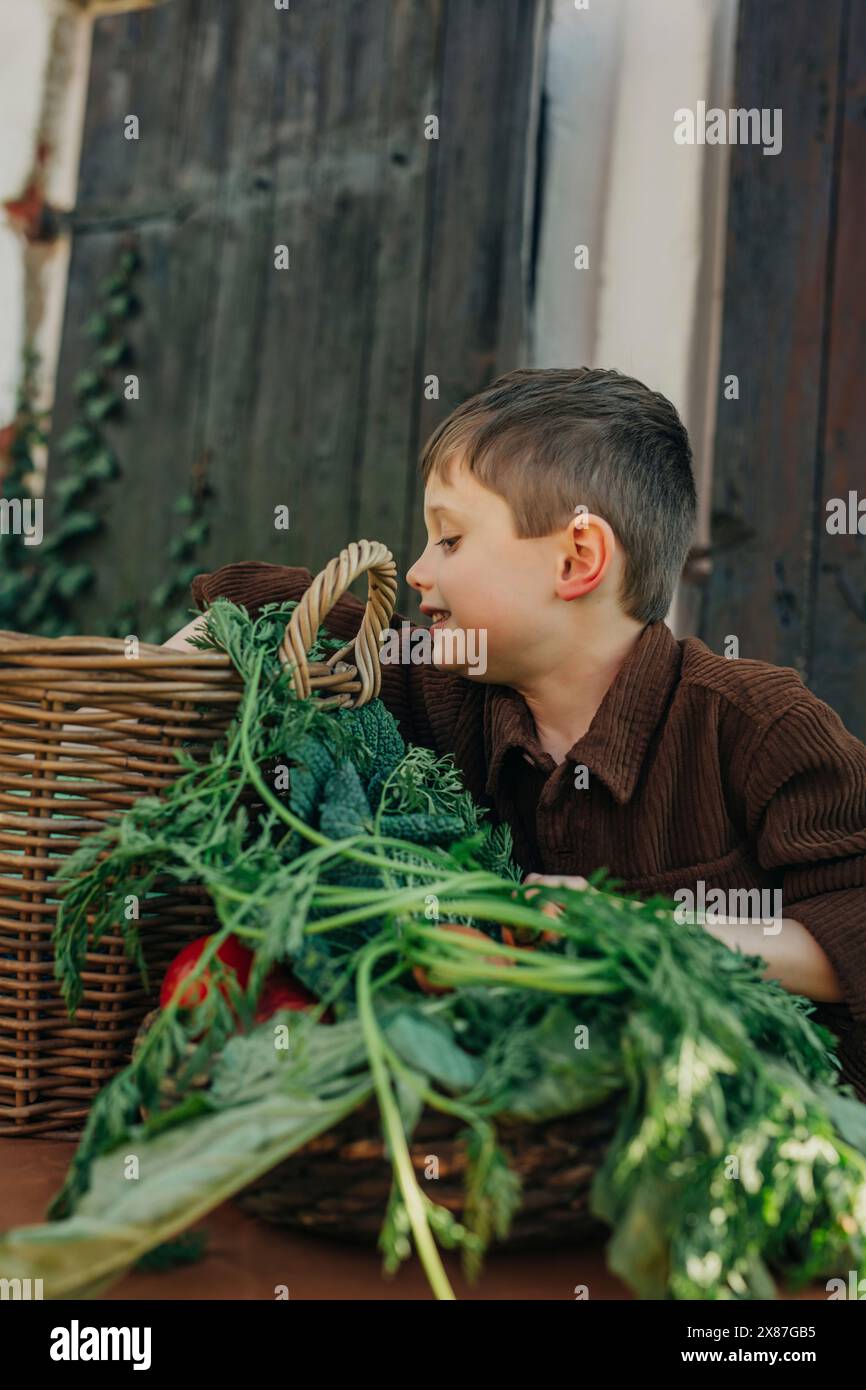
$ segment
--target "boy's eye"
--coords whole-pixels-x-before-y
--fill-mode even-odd
[[[455,545],[460,538],[459,535],[455,537],[447,538],[443,538],[436,544],[439,546],[444,546],[449,549]]]

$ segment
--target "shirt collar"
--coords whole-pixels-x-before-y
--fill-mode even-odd
[[[651,737],[660,722],[679,671],[682,655],[680,646],[663,620],[646,625],[604,696],[588,730],[566,754],[566,762],[582,764],[603,781],[619,804],[625,804],[634,792]],[[486,791],[489,796],[495,795],[502,779],[505,758],[511,748],[520,748],[542,763],[553,761],[540,745],[531,713],[523,696],[508,686],[492,685],[485,689],[484,723],[488,770]]]

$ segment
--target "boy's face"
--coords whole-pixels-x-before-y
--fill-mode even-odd
[[[484,486],[455,458],[446,481],[432,476],[425,490],[424,515],[428,533],[428,545],[407,573],[407,582],[419,592],[423,612],[446,611],[443,628],[466,633],[464,652],[478,651],[481,639],[486,645],[486,669],[481,674],[478,663],[456,659],[460,654],[456,641],[451,651],[446,636],[436,666],[489,683],[520,684],[555,664],[563,641],[574,639],[573,605],[561,602],[565,595],[557,590],[557,575],[571,543],[569,526],[555,535],[538,538],[517,538],[508,502]],[[568,606],[570,622],[566,625],[562,611]]]

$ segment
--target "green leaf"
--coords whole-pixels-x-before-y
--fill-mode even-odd
[[[58,581],[57,586],[58,591],[65,600],[70,601],[92,583],[95,573],[91,565],[83,562],[73,565],[65,570]]]
[[[562,1115],[577,1113],[598,1105],[623,1087],[618,1031],[610,1025],[604,1029],[594,1025],[589,1025],[586,1048],[576,1046],[586,1035],[575,1033],[581,1021],[571,1007],[563,1002],[549,1007],[541,1021],[526,1031],[522,1041],[523,1063],[532,1074],[526,1079],[513,1085],[503,1099],[503,1106],[509,1115],[528,1121],[539,1122]]]
[[[155,587],[151,595],[151,600],[154,606],[158,608],[162,607],[168,602],[175,587],[175,581],[170,578],[165,580]]]
[[[188,526],[183,533],[184,542],[189,545],[197,546],[202,544],[207,538],[209,530],[209,524],[206,519],[200,518]]]
[[[111,325],[109,319],[103,314],[99,313],[95,313],[87,320],[84,330],[87,335],[99,342],[105,340],[109,335],[111,331]]]
[[[352,763],[344,760],[328,779],[324,789],[324,799],[320,814],[320,827],[323,833],[335,839],[347,838],[364,830],[371,820],[371,811],[356,769]]]
[[[102,388],[103,382],[100,374],[91,369],[87,369],[77,374],[74,381],[74,391],[79,398],[95,393]]]
[[[53,486],[53,492],[55,497],[59,502],[64,510],[88,490],[88,481],[82,469],[59,479]]]
[[[0,1238],[0,1264],[5,1278],[41,1278],[46,1299],[80,1298],[98,1281],[106,1289],[150,1251],[168,1242],[364,1102],[372,1092],[372,1083],[366,1078],[328,1099],[285,1092],[210,1114],[147,1139],[140,1128],[132,1131],[119,1148],[94,1162],[90,1187],[71,1216],[56,1222],[12,1229]],[[140,1176],[133,1181],[125,1172],[127,1154],[138,1157]]]
[[[97,360],[101,366],[108,368],[116,367],[132,354],[129,344],[124,339],[119,339],[100,350],[97,355]]]
[[[113,394],[106,394],[87,400],[84,406],[85,417],[92,422],[97,423],[109,415],[116,412],[122,404],[120,398]]]
[[[110,318],[117,319],[133,316],[138,307],[137,301],[133,295],[124,291],[110,296],[106,303],[105,312]]]
[[[76,424],[64,433],[58,442],[59,451],[64,454],[80,453],[92,449],[97,442],[97,437],[91,429],[81,424]]]
[[[123,292],[126,287],[126,280],[124,276],[117,272],[110,276],[103,278],[100,282],[98,287],[100,295],[104,297]]]
[[[89,481],[93,482],[110,480],[118,476],[119,466],[116,458],[110,449],[102,449],[81,467],[81,474]]]
[[[78,540],[99,530],[102,525],[101,519],[93,513],[80,510],[66,515],[43,543],[43,549],[44,553],[50,553],[74,540]]]
[[[415,1010],[400,1008],[383,1026],[387,1040],[404,1061],[414,1068],[457,1092],[471,1089],[478,1080],[482,1071],[481,1060],[462,1050],[449,1026],[438,1019],[424,1017]]]
[[[460,1137],[465,1145],[468,1162],[466,1174],[466,1200],[463,1220],[468,1229],[477,1237],[480,1251],[484,1252],[493,1236],[502,1239],[508,1234],[514,1216],[521,1206],[521,1178],[509,1165],[505,1154],[497,1142],[494,1127],[486,1122],[475,1128],[462,1131]],[[471,1281],[480,1274],[480,1257],[469,1253],[464,1259],[464,1272]]]

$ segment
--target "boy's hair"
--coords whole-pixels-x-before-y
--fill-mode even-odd
[[[645,623],[665,618],[688,551],[697,511],[688,435],[673,405],[663,395],[614,370],[552,368],[511,370],[454,410],[436,429],[424,447],[420,464],[425,485],[432,474],[447,479],[451,461],[458,455],[480,483],[505,498],[511,509],[519,538],[546,536],[567,525],[579,506],[606,519],[624,548],[626,569],[619,599],[626,614]]]

